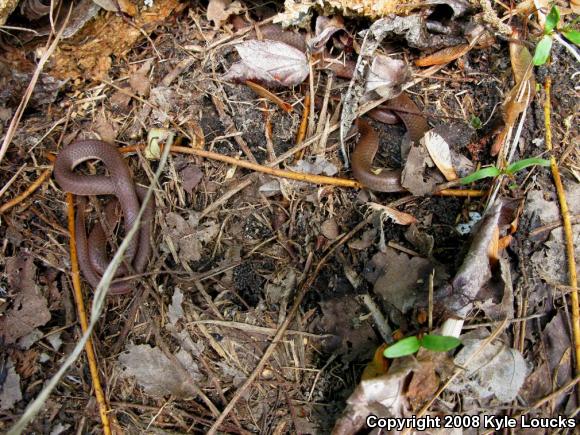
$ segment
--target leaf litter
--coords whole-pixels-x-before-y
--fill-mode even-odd
[[[517,94],[523,83],[543,83],[522,69],[533,34],[521,44],[510,38],[509,51],[482,30],[481,21],[494,30],[493,15],[475,15],[477,5],[459,1],[435,1],[374,22],[376,50],[365,51],[365,24],[347,18],[354,13],[372,17],[378,9],[337,7],[330,16],[323,13],[333,2],[319,2],[311,53],[262,37],[253,19],[271,15],[244,3],[217,0],[206,9],[164,1],[131,12],[125,1],[119,4],[128,16],[80,11],[49,67],[42,73],[30,106],[2,164],[11,165],[2,175],[5,199],[24,191],[46,156],[90,130],[105,141],[125,145],[142,144],[153,126],[171,133],[183,144],[261,163],[290,151],[303,116],[312,132],[325,131],[316,157],[293,149],[284,166],[303,172],[350,178],[338,153],[340,139],[332,130],[340,123],[338,102],[349,83],[339,76],[329,80],[335,65],[350,65],[362,53],[369,61],[358,79],[347,117],[357,117],[361,105],[414,83],[411,95],[433,128],[425,143],[399,152],[402,128],[375,124],[381,139],[379,158],[389,166],[406,166],[405,183],[417,197],[290,183],[282,179],[250,176],[246,170],[199,158],[175,156],[155,192],[159,209],[153,241],[157,253],[143,279],[150,287],[146,295],[110,300],[94,344],[99,354],[113,357],[98,361],[117,422],[124,430],[147,427],[179,432],[208,430],[215,418],[208,401],[222,411],[251,374],[279,327],[289,315],[298,291],[330,249],[332,253],[262,371],[220,428],[224,431],[329,432],[335,423],[348,434],[370,413],[386,416],[413,416],[449,376],[453,363],[462,364],[490,333],[481,323],[518,317],[500,338],[483,349],[488,360],[471,368],[440,396],[429,412],[449,414],[478,408],[499,414],[507,411],[497,404],[517,398],[530,406],[573,379],[570,323],[560,298],[566,270],[558,209],[546,171],[538,168],[514,177],[502,191],[502,208],[485,211],[484,200],[429,196],[440,183],[472,173],[477,165],[502,164],[491,159],[490,149],[498,133],[524,112]],[[0,330],[7,343],[0,404],[18,416],[77,338],[77,324],[69,284],[65,210],[61,193],[47,182],[32,197],[2,217],[7,229],[2,232]],[[427,314],[439,325],[446,315],[461,316],[479,335],[464,335],[464,347],[446,355],[420,351],[416,357],[380,364],[378,376],[358,382],[363,367],[377,352],[387,329],[398,338],[428,331]],[[60,386],[64,402],[49,401],[34,430],[81,430],[59,407],[85,413],[93,426],[99,418],[87,403],[89,381],[80,363]],[[574,133],[563,120],[571,109],[566,51],[555,51],[554,62],[545,69],[554,73],[557,135],[563,149],[562,165],[568,184],[576,172],[578,157],[568,145]],[[0,135],[5,131],[35,63],[13,50],[1,72],[3,102]],[[526,126],[514,152],[515,160],[543,153],[540,112]],[[537,413],[546,416],[574,412],[574,395],[565,391]],[[157,163],[132,155],[126,158],[134,177],[144,184]],[[257,76],[291,111],[287,113],[261,93],[258,97],[242,83]],[[287,2],[286,14],[275,18],[307,22],[313,5]],[[13,285],[11,260],[32,254],[24,284]],[[416,68],[415,59],[453,60],[437,73]],[[242,10],[251,32],[237,30],[234,19]],[[571,212],[577,215],[574,186],[568,188]],[[313,113],[306,110],[305,90],[312,90]],[[384,214],[366,214],[366,205],[375,203]],[[38,22],[38,36],[45,35],[51,28]],[[367,296],[376,307],[360,303],[359,293]],[[102,29],[98,47],[91,41],[97,30]],[[433,313],[428,301],[431,286],[435,296]],[[469,227],[460,235],[456,225],[467,222]],[[488,188],[487,181],[470,187]],[[272,123],[272,135],[263,124]]]

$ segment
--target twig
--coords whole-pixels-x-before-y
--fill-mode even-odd
[[[88,328],[88,324],[81,286],[80,274],[76,246],[75,216],[74,211],[74,201],[72,193],[67,193],[66,198],[68,214],[68,228],[70,235],[70,248],[71,270],[74,297],[82,332],[86,333]],[[101,384],[95,355],[92,340],[89,336],[86,342],[85,347],[90,373],[99,410],[101,421],[103,425],[103,432],[107,435],[111,434],[111,429],[108,417],[108,408]]]
[[[293,110],[293,106],[286,102],[276,95],[262,86],[254,82],[248,80],[244,83],[251,89],[259,96],[268,100],[275,104],[281,109],[287,113],[291,113]]]
[[[323,176],[284,170],[269,167],[247,161],[234,158],[217,153],[196,148],[192,148],[177,146],[172,146],[171,151],[187,154],[191,154],[207,158],[242,167],[274,176],[280,177],[317,184],[326,184],[347,187],[362,187],[358,181],[333,177]]]
[[[545,127],[545,137],[546,147],[550,154],[550,163],[561,211],[565,240],[569,274],[569,284],[572,289],[570,293],[570,299],[572,315],[572,327],[574,339],[575,359],[575,371],[576,375],[580,375],[580,320],[579,305],[577,285],[577,276],[572,227],[565,192],[559,172],[558,166],[553,153],[551,126],[551,77],[546,77],[545,90],[546,93],[544,105]]]
[[[52,171],[52,166],[43,172],[35,181],[31,183],[27,189],[23,192],[0,206],[0,214],[4,213],[11,208],[15,206],[23,201],[38,189],[38,187],[42,185],[45,180],[51,175]]]
[[[316,175],[273,168],[271,166],[276,164],[280,161],[280,157],[266,166],[239,159],[203,149],[177,146],[172,146],[170,151],[181,153],[195,155],[250,169],[254,171],[274,176],[315,184],[333,185],[343,187],[362,188],[363,186],[356,180],[325,176]],[[482,190],[468,190],[446,189],[436,193],[436,195],[447,196],[465,196],[480,197],[486,195],[488,191]],[[119,149],[123,153],[132,152],[143,146],[130,146]]]

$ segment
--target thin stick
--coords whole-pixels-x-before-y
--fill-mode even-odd
[[[546,95],[544,105],[545,127],[545,137],[546,147],[550,154],[550,164],[560,206],[564,231],[569,274],[569,286],[573,289],[570,293],[570,300],[572,315],[572,327],[574,339],[575,359],[575,371],[576,375],[580,375],[580,319],[577,280],[577,276],[572,227],[565,192],[559,172],[557,163],[553,153],[551,126],[551,77],[546,77],[545,89]]]
[[[269,167],[247,161],[234,158],[217,153],[196,148],[192,148],[177,146],[172,146],[170,151],[187,154],[191,154],[207,158],[242,167],[274,176],[280,177],[317,184],[327,184],[345,187],[350,187],[361,188],[359,181],[334,177],[323,176],[284,170]]]
[[[52,166],[43,172],[34,182],[30,184],[28,188],[23,192],[0,206],[0,214],[4,213],[11,208],[23,201],[38,189],[43,183],[52,173]]]
[[[286,178],[309,183],[332,185],[343,187],[362,188],[363,186],[356,180],[302,173],[269,167],[275,163],[270,161],[269,166],[265,166],[214,152],[201,149],[177,146],[172,146],[170,151],[181,153],[195,155],[250,169],[254,171],[263,173],[278,177]],[[476,197],[486,196],[487,191],[483,190],[470,190],[446,189],[435,193],[438,195],[445,196]],[[121,153],[132,152],[136,150],[141,146],[128,146],[120,149]],[[275,162],[280,162],[279,157]]]
[[[68,213],[68,228],[70,235],[70,248],[71,270],[72,280],[75,300],[82,332],[85,334],[88,328],[88,324],[81,287],[80,274],[76,246],[75,216],[74,213],[74,201],[72,193],[67,193],[66,197]],[[103,425],[103,432],[107,435],[111,434],[110,423],[108,417],[108,406],[101,386],[98,368],[91,338],[89,337],[85,344],[85,348],[96,399],[98,404],[101,421]]]

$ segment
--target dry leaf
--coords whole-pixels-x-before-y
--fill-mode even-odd
[[[401,177],[401,184],[413,194],[419,196],[431,193],[440,181],[441,176],[437,174],[425,175],[426,167],[434,165],[425,147],[420,144],[412,144]]]
[[[442,172],[447,181],[452,181],[457,179],[458,177],[454,169],[449,145],[442,136],[432,131],[428,131],[423,138],[423,143],[428,151],[431,158],[440,171]]]
[[[537,274],[552,283],[568,282],[568,270],[566,259],[563,228],[559,227],[544,233],[543,244],[531,255],[531,264]],[[528,193],[525,208],[525,217],[534,223],[533,228],[539,227],[560,220],[560,212],[557,200],[547,201],[542,190],[533,190]],[[580,183],[570,183],[570,187],[566,189],[566,194],[569,210],[572,215],[580,213]],[[580,223],[572,226],[574,241],[573,245],[577,262],[580,257]]]
[[[198,215],[192,212],[189,216],[187,220],[178,214],[172,212],[165,214],[165,224],[167,229],[164,236],[169,239],[161,247],[167,251],[173,251],[172,248],[175,248],[176,259],[183,263],[199,261],[202,258],[203,246],[214,239],[217,235],[220,227],[217,222],[209,220],[200,225]]]
[[[321,234],[325,237],[330,240],[334,240],[335,239],[339,236],[339,229],[335,219],[331,218],[333,219],[328,219],[322,223],[321,228]]]
[[[0,373],[1,384],[0,391],[0,410],[6,411],[12,409],[15,403],[22,400],[22,393],[20,387],[20,377],[15,370],[13,361],[9,357],[6,365]]]
[[[174,326],[178,320],[182,318],[184,314],[182,305],[183,301],[183,294],[180,289],[176,287],[173,294],[172,298],[172,302],[168,308],[168,314],[169,322]]]
[[[195,165],[188,165],[179,172],[182,180],[183,189],[191,195],[193,193],[193,189],[199,184],[203,177],[203,173],[199,167]]]
[[[223,23],[228,20],[231,15],[237,15],[241,13],[243,9],[242,5],[239,1],[223,0],[210,0],[207,7],[207,19],[213,22],[216,29],[222,26]]]
[[[338,169],[335,164],[332,163],[322,156],[316,156],[315,161],[312,163],[306,160],[300,160],[294,165],[288,167],[293,171],[310,174],[317,175],[323,174],[327,176],[333,176],[338,173]]]
[[[318,53],[324,50],[325,45],[336,32],[342,31],[346,31],[344,25],[344,21],[342,17],[338,15],[332,17],[328,17],[321,15],[319,15],[316,20],[315,29],[315,36],[308,40],[307,44],[311,53]]]
[[[117,130],[113,124],[109,119],[111,118],[106,116],[101,113],[96,117],[94,128],[95,131],[103,141],[110,143],[114,143],[117,135]]]
[[[344,435],[358,433],[358,430],[364,427],[367,416],[372,415],[384,417],[389,417],[393,421],[406,415],[409,405],[408,399],[404,392],[405,381],[416,365],[411,358],[395,359],[387,374],[370,379],[361,381],[347,400],[347,405],[340,418],[336,421],[332,435]],[[385,433],[393,433],[393,427]]]
[[[267,197],[271,197],[280,194],[282,190],[281,189],[281,185],[279,180],[275,179],[273,179],[261,185],[260,184],[259,191]]]
[[[373,228],[364,232],[360,238],[351,240],[347,244],[349,248],[357,250],[363,250],[368,248],[372,245],[377,234],[377,230]]]
[[[385,253],[382,254],[384,266],[380,272],[373,289],[374,293],[382,297],[384,301],[392,305],[404,314],[413,308],[417,299],[428,281],[428,276],[433,271],[433,266],[429,260],[419,257],[411,257],[404,253],[400,253],[392,248],[387,247]]]
[[[11,294],[15,295],[11,308],[7,310],[6,314],[0,318],[0,336],[3,340],[5,344],[11,344],[16,342],[20,338],[30,333],[37,327],[46,324],[51,318],[46,299],[40,292],[35,282],[36,270],[32,257],[10,257],[6,259],[6,273]]]
[[[202,378],[191,355],[182,349],[176,356],[184,367],[179,367],[158,348],[146,345],[129,345],[127,351],[120,355],[118,359],[124,370],[123,375],[127,377],[135,377],[137,382],[147,394],[158,397],[169,395],[173,395],[180,398],[191,397],[197,395],[190,384],[194,381]]]
[[[379,54],[374,57],[368,74],[366,78],[365,88],[365,92],[369,92],[373,91],[382,97],[387,98],[393,98],[400,94],[404,84],[410,80],[411,76],[411,72],[406,62]]]
[[[271,86],[292,86],[302,83],[309,74],[309,68],[306,56],[303,52],[284,43],[273,41],[265,41],[249,40],[236,45],[236,49],[240,55],[241,61],[233,64],[228,72],[222,78],[234,82],[244,82],[248,80],[259,82]]]
[[[466,367],[466,371],[452,382],[449,386],[450,391],[462,394],[464,398],[484,399],[494,396],[502,403],[508,403],[515,399],[527,375],[527,367],[524,359],[520,352],[501,343],[488,344],[483,350],[480,349],[485,340],[471,339],[463,339],[464,348],[457,354],[454,363],[461,367]],[[465,364],[476,352],[480,352],[472,358],[469,365]]]
[[[457,46],[445,48],[437,52],[427,56],[415,60],[415,66],[425,67],[435,65],[439,65],[446,64],[454,60],[459,58],[467,53],[471,48],[469,44],[462,44]]]
[[[150,59],[145,62],[135,71],[129,75],[129,83],[131,88],[138,96],[145,97],[149,94],[150,88],[150,82],[148,74],[152,64],[152,59]]]
[[[477,296],[484,285],[489,281],[492,276],[488,254],[488,250],[498,226],[502,205],[500,200],[489,211],[480,223],[465,259],[451,283],[436,291],[436,299],[441,309],[461,318],[465,316],[472,308],[474,302],[479,300]]]
[[[393,222],[399,225],[410,225],[417,222],[416,218],[408,213],[402,212],[394,208],[383,205],[377,203],[371,202],[367,204],[371,209],[380,213],[382,219],[392,219]]]
[[[338,351],[344,361],[351,361],[358,360],[362,358],[371,358],[377,345],[376,335],[368,321],[362,322],[358,320],[365,310],[358,304],[354,302],[352,296],[345,296],[320,302],[320,306],[322,311],[322,316],[315,325],[315,330],[321,333],[334,335],[323,342],[326,352],[333,352]]]

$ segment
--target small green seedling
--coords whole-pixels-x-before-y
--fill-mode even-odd
[[[534,65],[538,66],[546,63],[550,55],[554,34],[556,33],[557,26],[560,20],[560,12],[556,5],[553,5],[546,18],[542,39],[537,44],[533,59]],[[572,27],[578,21],[576,20],[569,25],[561,29],[561,33],[571,42],[576,45],[580,45],[580,32]]]
[[[467,176],[460,179],[460,184],[463,185],[469,184],[482,179],[492,177],[496,177],[503,174],[511,177],[516,173],[521,170],[531,166],[550,166],[550,161],[545,159],[537,158],[531,158],[525,159],[513,163],[503,170],[494,166],[482,168]]]
[[[429,350],[437,352],[446,352],[455,348],[461,344],[461,342],[458,338],[450,336],[428,335],[430,334],[421,337],[413,336],[405,338],[386,348],[383,354],[386,358],[396,358],[414,354],[422,347]]]
[[[483,125],[481,119],[477,116],[472,114],[470,120],[470,124],[473,128],[477,130],[482,128]]]

